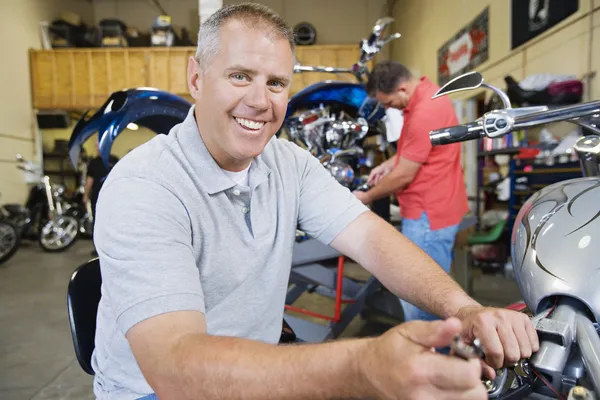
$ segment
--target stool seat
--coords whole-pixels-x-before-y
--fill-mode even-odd
[[[95,344],[96,318],[99,303],[101,296],[101,285],[102,281],[100,269],[100,264],[98,258],[94,258],[77,268],[72,275],[68,287],[67,298],[69,318],[73,342],[76,355],[78,361],[83,370],[89,374],[94,375],[93,369],[91,365],[91,359]]]

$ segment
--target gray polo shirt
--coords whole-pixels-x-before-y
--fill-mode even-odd
[[[158,135],[123,158],[110,173],[99,196],[94,237],[100,259],[103,282],[97,321],[96,346],[92,361],[95,372],[94,391],[99,399],[135,399],[153,392],[136,363],[125,336],[129,329],[142,320],[164,313],[181,310],[195,310],[205,313],[208,334],[240,337],[277,344],[280,334],[297,226],[327,245],[352,221],[367,209],[349,190],[338,184],[313,156],[291,142],[275,138],[270,141],[262,154],[254,159],[249,170],[249,187],[238,186],[221,170],[205,147],[197,128],[192,108],[187,118],[167,135]]]

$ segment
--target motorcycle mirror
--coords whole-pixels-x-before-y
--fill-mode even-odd
[[[376,36],[380,37],[383,32],[388,25],[394,22],[394,19],[390,17],[385,17],[377,20],[373,29],[372,33]]]
[[[448,82],[437,91],[432,98],[433,99],[441,96],[460,91],[476,89],[482,85],[484,80],[482,75],[478,72],[474,71],[459,76],[453,79]]]

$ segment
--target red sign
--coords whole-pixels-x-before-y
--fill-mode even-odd
[[[488,13],[489,8],[486,8],[482,13],[456,34],[438,50],[438,84],[442,85],[459,75],[470,71],[488,59],[488,51],[489,19]]]

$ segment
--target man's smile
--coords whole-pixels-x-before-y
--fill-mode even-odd
[[[265,121],[261,121],[244,118],[236,117],[234,117],[235,121],[242,127],[247,130],[252,131],[257,131],[261,129],[265,124]]]

